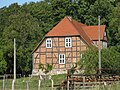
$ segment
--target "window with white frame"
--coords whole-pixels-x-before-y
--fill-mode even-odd
[[[52,40],[50,39],[46,39],[46,48],[52,48]]]
[[[85,59],[84,54],[84,53],[83,51],[80,55],[80,58],[84,64],[84,57]]]
[[[72,39],[70,37],[66,37],[68,38],[65,38],[65,47],[69,47],[67,48],[72,47]]]
[[[84,59],[85,58],[84,53],[85,52],[81,52],[80,57],[82,59]]]
[[[81,60],[83,57],[83,53],[81,53],[80,56]]]
[[[106,36],[106,32],[104,32],[104,36]]]
[[[65,54],[59,54],[59,64],[65,64]]]
[[[103,43],[103,48],[107,48],[107,42],[103,41],[103,42],[102,45]]]

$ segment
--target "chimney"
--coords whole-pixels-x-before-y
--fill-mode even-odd
[[[72,16],[67,16],[70,21],[72,21]]]

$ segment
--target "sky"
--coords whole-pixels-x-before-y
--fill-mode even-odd
[[[13,3],[17,3],[16,2],[20,5],[24,4],[25,2],[30,3],[28,2],[33,2],[42,1],[40,0],[0,0],[0,8],[6,6],[8,6]]]

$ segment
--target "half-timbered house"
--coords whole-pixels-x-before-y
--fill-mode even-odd
[[[86,51],[88,47],[93,46],[98,46],[98,26],[88,26],[84,24],[78,22],[70,17],[64,17],[54,28],[48,32],[40,42],[37,47],[33,50],[33,70],[34,74],[35,72],[37,73],[39,69],[39,65],[40,63],[45,65],[46,63],[51,64],[53,65],[53,69],[54,73],[65,71],[68,69],[70,69],[72,65],[73,64],[79,61],[82,57],[82,53]],[[100,32],[101,48],[107,47],[107,36],[105,30],[105,25],[101,25],[100,28]]]

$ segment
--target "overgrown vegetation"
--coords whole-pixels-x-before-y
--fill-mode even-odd
[[[102,64],[101,62],[102,68],[102,73],[107,74],[105,73],[110,74],[120,74],[120,53],[113,48],[115,47],[108,47],[110,48],[102,49],[101,52],[101,58]],[[99,67],[98,62],[98,49],[96,48],[92,48],[90,49],[83,54],[83,58],[80,60],[78,64],[80,64],[78,65],[85,69],[85,73],[88,74],[95,74],[99,72],[97,72],[98,70],[98,65]]]
[[[39,78],[40,77],[35,76],[37,77],[31,77],[33,78],[25,77],[24,79],[24,77],[16,79],[15,86],[15,90],[27,90],[27,82],[28,84],[29,90],[38,90]],[[51,90],[51,81],[49,79],[45,79],[44,81],[44,78],[41,82],[41,86],[40,90]],[[54,82],[54,85],[58,85],[61,84],[61,80],[62,81],[67,77],[63,74],[59,74],[61,75],[53,75],[52,78]],[[14,79],[8,79],[6,80],[5,81],[5,90],[11,90],[12,86],[12,80]],[[0,80],[0,90],[4,89],[3,88],[3,80]]]
[[[39,69],[40,69],[46,74],[52,70],[53,69],[53,65],[46,63],[48,64],[44,65],[40,63],[39,65]]]
[[[120,47],[119,49],[120,41],[120,12],[120,4],[119,0],[44,0],[36,3],[32,2],[28,4],[26,2],[25,4],[21,6],[16,3],[12,4],[8,7],[6,7],[0,8],[0,59],[0,74],[9,73],[13,73],[13,39],[16,38],[17,48],[17,73],[19,73],[26,74],[31,73],[32,67],[32,53],[31,53],[34,48],[46,33],[50,30],[65,16],[71,16],[78,21],[79,21],[88,25],[97,25],[98,20],[97,19],[99,14],[101,17],[101,24],[105,24],[106,26],[107,33],[109,37],[109,46],[116,46],[119,53],[120,51]]]

